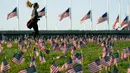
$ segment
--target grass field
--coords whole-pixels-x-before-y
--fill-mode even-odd
[[[33,49],[34,46],[32,46],[25,54],[24,52],[25,62],[19,65],[16,64],[11,61],[13,57],[14,54],[18,52],[18,48],[17,44],[13,43],[13,44],[12,48],[7,48],[6,45],[8,44],[2,44],[3,48],[4,46],[3,52],[4,52],[2,56],[0,56],[0,64],[4,59],[6,55],[6,57],[11,67],[11,69],[6,73],[18,73],[19,71],[24,69],[28,67],[30,63],[30,54],[32,53]],[[83,56],[83,73],[91,73],[89,69],[88,68],[88,64],[94,61],[100,57],[101,57],[102,53],[102,47],[101,47],[95,43],[88,43],[87,45],[82,48]],[[70,51],[67,51],[64,55],[61,51],[57,52],[51,50],[50,54],[49,55],[45,54],[44,53],[45,60],[46,58],[46,63],[42,63],[40,62],[38,56],[37,59],[37,69],[36,67],[37,73],[50,73],[50,66],[53,61],[56,57],[57,56],[61,56],[65,55],[68,57],[66,58],[62,58],[58,60],[56,60],[56,62],[60,68],[64,63],[65,63],[70,55]],[[113,53],[118,51],[116,50],[120,50],[121,53],[121,49],[125,48],[130,47],[130,41],[117,41],[119,42],[114,42],[114,51]],[[129,59],[127,59],[124,61],[120,60],[120,64],[119,62],[118,67],[119,73],[126,73],[127,71],[128,66],[129,68],[129,63],[130,63]],[[47,49],[51,48],[50,47],[49,43],[48,45],[47,43]],[[104,70],[103,68],[102,73],[105,73],[105,69]],[[111,67],[111,71],[113,68],[114,67]],[[79,52],[81,51],[76,51]],[[64,71],[62,72],[64,73]]]

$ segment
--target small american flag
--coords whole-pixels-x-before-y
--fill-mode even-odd
[[[106,48],[104,47],[102,51],[102,57],[105,57],[107,53],[106,52]]]
[[[23,63],[23,62],[26,60],[22,57],[24,53],[20,51],[19,53],[15,54],[12,60],[14,63],[19,64]]]
[[[20,71],[17,73],[36,73],[36,69],[33,65],[32,67],[30,67],[26,69]]]
[[[84,73],[82,71],[82,67],[83,66],[79,65],[73,68],[68,69],[66,73]]]
[[[73,56],[76,52],[76,49],[73,45],[73,49],[71,49],[71,53]],[[74,48],[75,48],[75,49],[74,50]]]
[[[100,59],[100,61],[101,65],[106,66],[110,66],[111,64],[110,60],[110,56],[105,56],[104,58]]]
[[[65,44],[63,45],[61,45],[60,50],[62,50],[63,53],[65,53],[67,49]]]
[[[40,52],[40,56],[39,58],[40,62],[43,62],[41,63],[45,62],[46,62],[46,61],[41,51]]]
[[[77,73],[83,73],[82,70],[82,65],[77,65],[79,66],[74,67],[74,69],[76,72]]]
[[[17,16],[17,6],[12,12],[8,14],[7,19],[7,20],[16,16]]]
[[[127,57],[126,49],[123,49],[122,53],[121,54],[121,59],[126,59]]]
[[[14,63],[19,64],[23,63],[25,60],[22,56],[18,61],[18,59],[14,57],[12,60]]]
[[[88,65],[89,68],[92,73],[95,73],[101,71],[102,69],[101,70],[100,60],[99,59],[97,60],[96,61],[89,64]]]
[[[21,49],[22,49],[23,42],[24,41],[20,40],[18,42],[18,48]]]
[[[54,61],[50,67],[50,73],[60,73],[59,67],[57,66],[55,62]]]
[[[119,53],[115,53],[114,56],[114,64],[120,63],[119,62]]]
[[[2,53],[3,48],[1,44],[0,45],[0,56]]]
[[[73,59],[74,63],[81,64],[82,58],[81,54],[79,53],[77,53],[75,54]]]
[[[33,52],[37,57],[39,54],[39,53],[36,47],[34,47],[34,52]]]
[[[72,59],[69,59],[67,63],[65,63],[62,67],[62,71],[63,69],[67,70],[73,68]]]
[[[67,69],[66,73],[75,73],[77,72],[73,69],[75,68],[72,68],[68,70]]]
[[[72,41],[74,46],[76,47],[77,45],[76,46],[76,41],[74,40]]]
[[[4,72],[10,69],[10,67],[7,61],[8,60],[4,60],[1,65],[1,71],[5,71]]]
[[[35,60],[34,56],[31,56],[30,59],[30,63],[29,67],[36,66],[35,61]]]
[[[130,57],[130,47],[128,47],[128,54]]]
[[[50,50],[44,49],[46,50],[44,50],[46,54],[50,54]]]

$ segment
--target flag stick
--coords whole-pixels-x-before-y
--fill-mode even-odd
[[[101,60],[101,56],[99,56],[100,61]],[[102,73],[100,69],[99,73]],[[101,65],[101,64],[100,63],[100,65]]]
[[[59,19],[57,19],[55,30],[59,30],[58,27],[58,25]]]
[[[129,21],[129,24],[128,24],[128,30],[130,30],[130,21]],[[129,17],[130,17],[130,9],[129,9],[129,12],[128,12],[129,13]],[[129,8],[130,8],[130,4],[129,4]],[[129,1],[128,2],[129,3]],[[130,19],[129,19],[130,20]]]
[[[128,21],[129,19],[129,2],[127,5],[127,9]]]
[[[84,24],[84,31],[85,29],[86,26],[85,25],[87,24]]]
[[[121,54],[119,50],[117,50],[117,51],[119,55],[119,59],[120,61]],[[116,63],[116,67],[118,67],[118,63]]]
[[[108,26],[108,30],[110,30],[109,25],[109,0],[107,0],[107,16],[108,20],[107,18]]]
[[[129,56],[130,56],[128,51],[128,63],[129,61]],[[129,50],[128,48],[127,50]]]
[[[82,63],[82,71],[83,69],[83,53],[81,49],[82,60],[81,65]]]
[[[45,0],[45,12],[46,24],[46,31],[47,29],[47,0]]]
[[[91,22],[91,30],[93,30],[93,26],[92,15],[92,0],[90,0],[90,4],[91,16],[90,14]]]
[[[70,30],[72,30],[72,12],[71,14],[72,6],[72,0],[69,0],[69,8],[71,9],[69,9],[70,21]]]

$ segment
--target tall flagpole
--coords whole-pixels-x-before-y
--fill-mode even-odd
[[[17,5],[18,3],[17,8],[17,12],[18,24],[18,30],[20,30],[19,25],[19,0],[17,0]]]
[[[92,15],[92,0],[90,0],[90,7],[91,13],[90,17],[91,21],[91,30],[93,30],[93,26]]]
[[[107,16],[108,20],[107,18],[108,26],[108,30],[110,30],[109,26],[110,28],[109,23],[109,0],[107,0]]]
[[[72,30],[72,12],[71,14],[72,6],[72,0],[69,0],[69,8],[71,9],[69,9],[70,21],[70,30]]]
[[[127,11],[128,21],[129,23],[129,1],[127,5]],[[129,30],[129,26],[128,24],[127,30]]]
[[[84,24],[84,32],[85,30],[86,25],[85,27],[85,25],[87,24]]]
[[[46,24],[46,31],[47,29],[47,0],[45,0],[45,12]]]
[[[128,17],[129,15],[129,22],[130,22],[130,8],[129,10],[128,14],[129,13]],[[130,23],[128,25],[128,30],[130,30]],[[130,5],[129,3],[129,9],[130,7]]]
[[[119,28],[121,25],[121,9],[120,4],[120,0],[118,0],[118,8],[119,20],[119,26],[120,24]]]

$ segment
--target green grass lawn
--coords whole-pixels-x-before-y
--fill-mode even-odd
[[[24,69],[28,67],[30,63],[30,54],[32,53],[33,49],[34,46],[33,46],[30,48],[29,49],[25,54],[24,52],[25,62],[19,65],[16,64],[11,61],[13,57],[14,54],[18,52],[18,49],[17,44],[13,44],[13,47],[11,48],[7,48],[6,45],[8,44],[3,44],[4,49],[3,50],[4,54],[1,56],[0,57],[0,64],[4,59],[6,55],[6,57],[11,67],[11,69],[6,73],[18,73],[19,71]],[[88,64],[94,61],[100,57],[101,57],[102,53],[102,47],[101,47],[95,43],[89,43],[84,47],[82,48],[83,56],[83,73],[91,73],[89,69],[88,68]],[[39,57],[37,57],[37,66],[36,70],[37,68],[37,73],[50,73],[50,66],[53,61],[56,57],[57,56],[61,56],[65,55],[67,56],[66,60],[65,58],[62,58],[58,60],[56,60],[56,62],[60,68],[67,60],[69,56],[70,58],[70,51],[67,51],[64,55],[61,51],[57,52],[51,50],[50,54],[49,55],[45,54],[44,53],[45,60],[46,58],[46,63],[42,63],[39,61]],[[118,52],[116,51],[119,50],[121,51],[122,48],[126,48],[130,46],[130,41],[117,41],[119,42],[114,42],[114,52]],[[120,62],[118,66],[119,73],[126,73],[130,62],[129,63],[129,59],[128,59],[124,61],[120,60]],[[47,43],[47,49],[51,48],[50,47],[49,43],[48,45]],[[102,73],[105,73],[105,71],[103,67]],[[113,67],[110,68],[113,69]]]

